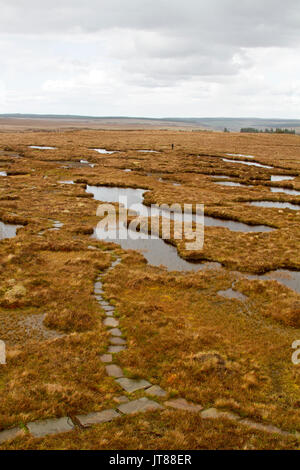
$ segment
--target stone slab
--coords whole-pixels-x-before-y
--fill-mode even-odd
[[[114,401],[119,404],[128,403],[129,401],[129,400],[125,395],[121,395],[121,396],[116,397],[115,396]]]
[[[109,305],[105,306],[107,305],[103,305],[101,306],[103,310],[108,311],[114,311],[115,309],[115,307]]]
[[[108,352],[114,354],[118,353],[126,349],[126,347],[124,346],[111,346],[108,348]]]
[[[95,424],[104,423],[104,422],[108,422],[120,416],[116,411],[112,409],[108,409],[100,412],[96,412],[90,413],[86,415],[77,415],[76,417],[79,421],[81,425],[85,427],[89,427]]]
[[[57,419],[47,419],[42,421],[30,422],[27,426],[31,434],[35,437],[43,437],[47,435],[56,434],[72,431],[75,428],[70,418],[66,417]]]
[[[201,405],[190,403],[186,401],[186,400],[182,398],[177,398],[179,399],[175,399],[165,402],[166,406],[181,410],[192,412],[199,412],[204,409]],[[148,394],[148,389],[147,392]]]
[[[269,433],[275,433],[286,436],[292,435],[286,431],[282,431],[282,430],[272,425],[268,425],[255,422],[249,419],[244,419],[240,421],[240,425],[241,424],[255,430],[261,431]]]
[[[110,343],[113,345],[125,345],[126,343],[127,342],[123,339],[118,337],[113,337],[111,338],[110,339]]]
[[[152,410],[160,409],[164,408],[161,405],[155,402],[144,397],[137,400],[131,401],[125,404],[120,405],[118,408],[119,411],[124,414],[130,414]]]
[[[153,385],[153,386],[147,389],[146,392],[148,394],[152,396],[165,397],[167,394],[167,392],[161,388],[161,387],[157,385]]]
[[[104,325],[108,327],[115,327],[119,326],[119,321],[113,318],[106,318],[103,322]]]
[[[216,408],[210,408],[201,412],[201,415],[202,419],[227,419],[237,421],[241,419],[239,416],[233,413],[224,411],[217,410]]]
[[[112,336],[116,336],[118,337],[122,336],[122,333],[120,329],[118,328],[114,328],[109,331],[109,332]]]
[[[132,393],[138,390],[144,389],[151,386],[151,383],[143,379],[137,379],[121,378],[116,380],[117,383],[127,392]]]
[[[114,364],[113,364],[106,366],[106,370],[107,374],[111,377],[119,378],[124,376],[122,369],[118,366]]]
[[[100,356],[100,360],[104,363],[108,363],[112,362],[112,355],[110,354],[102,354],[104,355]]]
[[[12,440],[19,436],[23,434],[23,432],[20,428],[16,427],[14,428],[13,428],[0,432],[0,444],[4,443],[4,442]]]

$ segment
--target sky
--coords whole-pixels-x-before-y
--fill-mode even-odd
[[[299,118],[300,100],[300,5],[299,0],[164,0],[0,0],[0,113],[25,113],[70,114],[100,116],[195,117],[232,117]]]

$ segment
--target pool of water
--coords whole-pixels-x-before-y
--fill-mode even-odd
[[[271,192],[276,193],[284,193],[288,195],[294,195],[298,196],[300,195],[300,191],[288,189],[282,188],[271,188]]]
[[[264,168],[271,169],[275,167],[260,164],[255,162],[248,162],[239,160],[235,160],[223,158],[222,160],[225,162],[239,164],[243,164],[243,165],[259,167]]]
[[[214,183],[220,185],[224,186],[241,187],[247,188],[251,188],[254,186],[252,185],[247,185],[239,183],[233,182],[216,182]]]
[[[145,189],[136,189],[128,188],[87,186],[86,191],[93,194],[95,199],[104,202],[119,202],[120,198],[125,198],[122,202],[126,208],[129,208],[144,217],[151,217],[162,216],[170,219],[182,221],[182,217],[180,213],[173,212],[154,206],[150,208],[143,204],[143,196],[146,191]],[[209,216],[204,216],[204,222],[205,226],[214,226],[227,228],[232,231],[253,232],[268,232],[274,230],[272,227],[261,225],[256,225],[252,226],[244,223],[231,220],[225,220],[216,218]],[[185,220],[188,222],[197,221],[197,216],[194,214],[185,214]]]
[[[247,279],[252,280],[275,280],[300,294],[300,271],[296,271],[280,269],[275,271],[274,271],[261,275],[256,275],[248,274],[246,275]]]
[[[133,170],[129,169],[125,169],[122,171],[127,172],[131,172]]]
[[[62,166],[62,167],[67,169],[74,168],[84,168],[88,167],[88,166],[93,168],[95,165],[96,164],[92,164],[85,160],[75,161],[76,160],[72,161],[57,160],[53,161],[52,159],[51,163],[55,163]]]
[[[287,209],[296,210],[300,210],[300,205],[298,205],[286,202],[281,202],[263,201],[255,201],[250,203],[252,206],[268,208]]]
[[[183,259],[178,255],[176,247],[168,244],[158,237],[153,235],[150,237],[143,233],[130,231],[124,226],[118,226],[116,231],[113,229],[108,231],[97,227],[94,229],[93,238],[114,242],[118,244],[125,250],[131,249],[140,251],[147,260],[149,264],[156,266],[164,265],[168,270],[181,271],[197,271],[201,269],[210,269],[222,266],[217,263],[202,263],[204,264],[190,262]],[[87,186],[87,192],[92,193],[95,199],[104,202],[119,202],[119,197],[126,197],[127,201],[124,200],[124,206],[131,209],[144,216],[148,216],[149,212],[149,208],[142,204],[143,199],[144,189],[117,188]],[[157,214],[161,213],[157,209]]]
[[[256,157],[254,156],[248,155],[238,154],[234,154],[228,153],[225,155],[235,157],[240,157],[252,159]]]
[[[194,263],[186,261],[179,256],[176,248],[166,243],[161,239],[157,237],[143,239],[143,234],[134,232],[134,239],[127,238],[128,232],[127,228],[123,227],[118,227],[117,237],[113,237],[113,231],[109,232],[95,228],[92,237],[98,239],[112,241],[120,245],[124,249],[140,250],[150,265],[158,266],[163,265],[169,270],[180,271],[191,271],[219,269],[223,269],[221,264],[216,262]],[[104,202],[119,202],[119,196],[127,196],[127,202],[126,206],[131,208],[142,215],[149,215],[149,209],[142,204],[144,194],[147,190],[139,189],[108,187],[101,187],[87,186],[87,192],[92,193],[95,199]],[[282,270],[278,270],[261,275],[255,275],[244,273],[238,273],[239,277],[244,276],[251,280],[276,280],[299,293],[300,289],[300,272],[296,271]],[[239,300],[244,300],[244,296],[231,289],[226,291],[220,291],[219,294],[229,298],[239,298]],[[228,221],[222,221],[205,216],[205,224],[209,225],[223,222],[230,225],[239,223]],[[170,212],[158,210],[158,213],[170,217]],[[242,228],[244,229],[245,224],[241,224]]]
[[[118,152],[115,151],[109,151],[104,148],[95,148],[91,149],[101,154],[113,154]]]
[[[67,180],[63,181],[59,181],[60,184],[71,184],[71,185],[75,184],[74,181],[70,180]]]
[[[91,163],[84,159],[81,159],[80,162],[81,164],[89,166],[92,168],[94,168],[95,164]]]
[[[229,176],[225,175],[209,175],[213,178],[227,179],[231,178]]]
[[[284,181],[293,180],[295,179],[295,176],[278,175],[271,175],[271,181],[274,182]]]
[[[55,149],[58,147],[42,146],[29,146],[29,148],[35,149],[50,150]]]
[[[180,183],[166,179],[165,179],[161,177],[158,180],[159,182],[171,184],[174,186],[178,186],[177,187],[181,186],[181,183]]]
[[[3,171],[0,171],[0,176],[7,176],[7,172]]]
[[[150,150],[146,149],[141,149],[143,150],[137,150],[137,152],[144,153],[159,153],[159,152],[154,150],[148,149]]]
[[[232,231],[243,232],[247,233],[248,232],[270,232],[274,230],[274,228],[268,226],[262,225],[256,225],[252,226],[244,223],[230,220],[226,220],[214,218],[213,217],[205,216],[204,218],[205,222],[205,226],[211,226],[222,227],[227,228]]]
[[[17,229],[21,227],[21,225],[6,224],[0,221],[0,240],[8,239],[13,238],[15,237],[17,233]]]

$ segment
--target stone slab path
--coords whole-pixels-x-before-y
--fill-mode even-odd
[[[155,385],[144,379],[132,379],[124,376],[124,371],[115,362],[116,355],[127,348],[126,340],[122,336],[119,321],[114,317],[115,307],[107,302],[103,297],[104,292],[101,280],[105,274],[119,264],[121,260],[117,258],[106,271],[99,274],[94,287],[95,297],[106,316],[103,323],[110,333],[109,345],[106,353],[102,354],[99,358],[105,366],[107,374],[129,395],[141,390],[147,395],[161,400],[165,399],[164,403],[159,403],[146,397],[130,400],[126,395],[115,397],[116,409],[111,409],[78,415],[73,418],[69,417],[54,418],[31,422],[22,428],[16,427],[0,432],[0,444],[13,440],[27,433],[36,438],[40,438],[49,435],[69,432],[79,427],[83,429],[98,424],[108,422],[128,414],[138,413],[153,410],[162,410],[168,408],[180,410],[192,413],[199,413],[202,419],[214,420],[223,419],[236,422],[241,425],[254,430],[300,439],[300,433],[290,433],[270,424],[262,424],[249,419],[245,419],[234,413],[213,408],[204,409],[200,404],[190,403],[181,398],[167,400],[169,394],[159,386]]]

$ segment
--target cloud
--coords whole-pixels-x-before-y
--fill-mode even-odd
[[[171,115],[170,110],[177,115],[200,115],[214,113],[225,115],[268,114],[280,108],[278,101],[280,97],[285,115],[297,113],[292,107],[298,104],[299,67],[297,66],[300,46],[300,5],[298,0],[264,0],[212,0],[208,1],[198,0],[126,0],[111,0],[107,2],[96,0],[54,0],[48,1],[26,0],[0,0],[0,53],[2,65],[2,89],[6,89],[5,111],[31,111],[28,102],[38,112],[69,112],[98,114],[100,109],[104,114],[139,112],[144,115]]]

